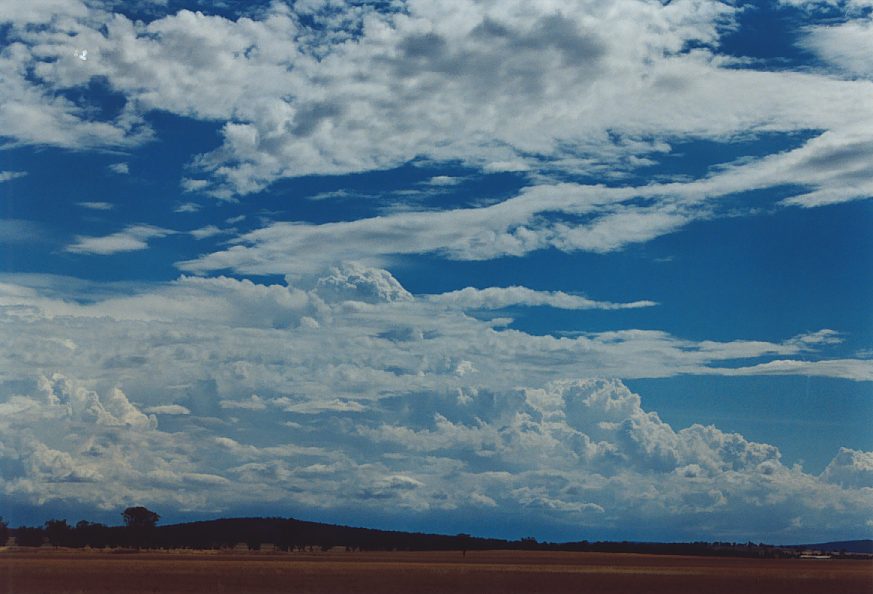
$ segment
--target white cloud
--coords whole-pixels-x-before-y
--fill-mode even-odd
[[[506,391],[518,385],[542,384],[555,378],[600,375],[634,378],[716,374],[721,375],[814,374],[863,381],[871,379],[869,359],[827,359],[830,331],[801,335],[777,342],[738,340],[728,342],[687,340],[659,331],[639,330],[587,333],[572,337],[535,336],[502,326],[506,321],[474,319],[458,309],[412,296],[386,271],[371,271],[356,265],[331,271],[320,280],[309,279],[301,287],[259,284],[227,278],[183,278],[163,286],[139,289],[132,295],[82,288],[71,282],[19,284],[13,276],[0,284],[0,309],[9,320],[7,328],[18,336],[15,350],[4,354],[8,373],[28,369],[57,369],[70,373],[87,370],[87,377],[109,379],[124,369],[130,385],[158,395],[165,392],[150,378],[173,378],[172,384],[197,386],[206,377],[216,381],[214,400],[238,401],[256,394],[265,401],[300,394],[307,398],[283,405],[313,409],[361,404],[394,393],[448,391],[461,402],[474,396],[480,387]],[[783,361],[812,358],[819,362],[790,365]],[[165,405],[167,401],[145,401],[146,405]],[[73,352],[63,346],[66,342],[78,346]]]
[[[179,213],[190,213],[197,212],[203,207],[196,203],[189,202],[178,205],[174,210],[174,212]]]
[[[177,404],[170,404],[166,405],[159,405],[148,407],[143,409],[144,413],[159,415],[188,415],[192,412],[187,408]]]
[[[76,241],[65,248],[68,252],[81,254],[98,255],[108,255],[123,252],[142,250],[148,248],[148,239],[167,237],[175,232],[150,225],[132,225],[119,232],[99,237],[77,236]]]
[[[466,403],[440,393],[394,395],[356,412],[351,425],[348,409],[332,407],[276,414],[253,406],[249,412],[259,417],[228,417],[219,409],[209,413],[167,404],[150,407],[157,413],[172,414],[178,429],[164,432],[117,388],[102,396],[79,381],[58,374],[39,378],[27,394],[0,393],[0,462],[15,460],[0,486],[5,499],[16,505],[61,501],[81,506],[108,509],[124,507],[132,496],[150,506],[223,512],[255,503],[271,505],[277,514],[289,508],[377,510],[381,513],[436,512],[445,518],[457,513],[489,514],[494,509],[538,519],[546,528],[570,535],[583,520],[589,529],[609,529],[617,517],[657,531],[669,525],[683,526],[672,533],[692,536],[702,523],[714,537],[742,532],[748,538],[764,535],[803,539],[807,525],[819,530],[827,517],[827,535],[851,529],[870,515],[869,453],[842,449],[820,478],[782,465],[778,448],[698,424],[678,431],[641,407],[640,398],[618,381],[591,379],[556,382],[500,392],[483,391]]]
[[[337,262],[357,259],[369,265],[379,265],[394,254],[436,253],[461,260],[485,260],[507,255],[518,256],[551,246],[568,251],[583,249],[602,252],[615,250],[630,242],[643,241],[682,224],[676,207],[648,207],[622,206],[621,202],[639,194],[632,189],[560,184],[526,188],[513,198],[490,206],[439,211],[400,212],[372,218],[316,225],[300,223],[275,223],[240,236],[229,249],[178,264],[184,271],[203,271],[229,269],[248,274],[279,273],[296,274],[313,272]],[[599,210],[603,212],[590,223],[575,226],[548,217],[562,214],[569,216],[594,213]],[[337,236],[344,237],[342,242],[334,241]]]
[[[110,121],[102,121],[95,118],[92,110],[77,104],[28,75],[36,65],[36,59],[29,44],[11,40],[0,53],[0,75],[4,81],[0,88],[0,129],[12,145],[19,144],[53,145],[73,149],[82,149],[96,147],[127,147],[143,143],[151,138],[152,133],[139,114],[134,113],[130,105]],[[72,45],[74,38],[68,37],[67,46],[57,56],[59,64],[70,69],[87,70],[95,61],[83,62],[75,57]],[[8,34],[15,38],[15,29]]]
[[[813,51],[825,60],[835,65],[849,75],[861,77],[869,79],[873,77],[873,68],[868,57],[873,51],[873,21],[869,19],[854,20],[836,25],[813,27],[807,33],[802,42],[803,46]]]
[[[41,81],[39,88],[21,79],[22,89],[48,105],[49,90],[72,88],[98,76],[129,99],[127,113],[112,122],[86,122],[74,106],[55,100],[58,123],[34,126],[46,134],[44,141],[12,125],[9,134],[27,142],[72,143],[59,131],[84,126],[109,126],[92,132],[109,144],[143,141],[140,113],[155,109],[224,123],[222,145],[194,161],[205,176],[181,180],[186,191],[209,191],[223,198],[259,190],[280,177],[386,169],[418,158],[460,162],[486,171],[619,172],[649,164],[649,156],[670,151],[663,139],[700,138],[725,141],[762,132],[859,130],[870,139],[869,86],[861,81],[840,81],[822,75],[738,69],[714,52],[722,32],[733,29],[735,8],[726,3],[702,0],[664,5],[623,0],[610,11],[596,5],[446,2],[407,2],[401,10],[339,5],[326,13],[276,4],[255,18],[227,19],[184,10],[144,24],[92,10],[92,22],[69,20],[64,30],[18,31],[22,41],[9,53],[11,69],[31,65]],[[73,45],[90,48],[88,62],[71,64]],[[315,29],[306,25],[300,15],[317,20]],[[446,183],[451,178],[437,176],[434,183]]]
[[[811,207],[867,198],[873,193],[873,175],[866,166],[873,151],[873,113],[870,80],[839,80],[825,74],[742,70],[714,52],[722,32],[732,29],[735,7],[707,0],[663,5],[623,0],[611,12],[594,5],[521,5],[516,2],[428,4],[411,1],[400,11],[338,5],[328,15],[301,4],[291,8],[276,4],[254,18],[227,19],[184,10],[143,24],[98,10],[39,30],[14,28],[15,43],[2,55],[10,83],[5,103],[9,135],[19,141],[81,147],[144,142],[150,136],[141,115],[153,109],[223,123],[221,146],[193,160],[191,177],[181,179],[182,189],[228,198],[262,189],[278,178],[384,169],[420,159],[430,162],[458,162],[483,171],[528,171],[536,184],[511,199],[485,207],[423,212],[394,212],[381,217],[321,225],[276,223],[238,238],[230,249],[182,263],[183,271],[227,270],[256,274],[311,273],[340,261],[356,259],[370,265],[384,265],[396,254],[434,253],[462,260],[522,255],[545,248],[607,252],[673,232],[689,222],[719,215],[715,200],[738,192],[782,186],[800,187],[782,205]],[[551,176],[594,174],[617,176],[653,163],[651,157],[671,153],[667,140],[700,138],[726,143],[764,133],[789,133],[812,130],[819,134],[798,148],[725,165],[692,182],[611,188],[551,183]],[[833,29],[810,28],[804,42],[846,71],[859,73],[858,44],[843,42],[842,30],[863,38],[868,23],[858,20]],[[98,121],[56,91],[83,85],[97,76],[128,99],[122,114],[111,121]],[[70,56],[72,45],[90,47],[87,64]],[[460,179],[441,174],[429,183],[446,186]],[[31,67],[38,83],[19,74]],[[178,212],[193,212],[194,203],[178,206]],[[303,22],[311,17],[319,23],[315,31]],[[353,23],[358,33],[342,32]]]
[[[814,361],[786,359],[780,359],[750,366],[729,369],[713,369],[713,373],[728,375],[799,375],[829,377],[840,377],[857,381],[873,381],[873,361],[860,359],[835,359]]]
[[[37,24],[43,24],[52,21],[72,17],[84,17],[87,13],[87,6],[79,0],[32,0],[26,3],[18,2],[14,0],[0,0],[0,22],[11,23],[16,25]]]
[[[581,296],[569,294],[562,291],[539,291],[520,286],[504,287],[491,287],[480,289],[469,287],[428,297],[431,302],[463,309],[499,309],[514,306],[547,306],[562,309],[601,309],[610,310],[649,307],[658,305],[651,301],[643,300],[626,303],[616,303],[592,300]]]
[[[238,400],[223,400],[219,401],[220,407],[224,409],[236,409],[256,411],[261,411],[266,409],[267,405],[264,400],[255,394],[252,394],[248,399]]]
[[[111,210],[115,207],[113,204],[106,202],[98,202],[87,201],[77,203],[77,205],[83,208],[94,210]]]
[[[827,8],[825,9],[838,8],[853,13],[860,11],[873,6],[873,1],[869,0],[779,0],[779,4],[803,8],[809,10],[820,8]]]
[[[8,244],[15,243],[20,244],[31,243],[35,241],[40,241],[43,231],[40,225],[32,221],[10,218],[0,219],[0,244]]]
[[[428,181],[428,185],[439,186],[453,186],[459,184],[464,178],[442,175],[431,177]]]
[[[352,262],[348,262],[340,266],[332,267],[327,275],[319,279],[315,288],[319,295],[331,301],[342,301],[346,300],[363,301],[368,303],[397,302],[412,301],[413,297],[388,271],[371,268]]]
[[[219,228],[214,225],[207,225],[207,226],[196,229],[189,232],[195,239],[199,240],[228,232]]]
[[[114,163],[108,166],[111,171],[118,174],[123,175],[129,174],[129,167],[128,163],[124,162],[120,162]]]
[[[320,224],[275,222],[232,240],[232,247],[178,264],[182,270],[198,272],[230,270],[245,274],[296,274],[314,271],[341,260],[357,259],[372,265],[386,265],[394,255],[432,253],[457,260],[485,260],[508,256],[520,256],[551,247],[567,252],[585,251],[603,254],[670,233],[693,221],[717,216],[718,202],[737,192],[790,186],[803,188],[782,201],[782,205],[812,207],[867,198],[873,195],[873,182],[868,165],[873,155],[873,128],[857,121],[851,129],[824,132],[795,149],[720,168],[707,177],[689,182],[657,183],[636,187],[608,187],[567,183],[530,185],[508,200],[485,206],[434,211],[401,211],[370,218]]]
[[[873,488],[873,452],[863,452],[842,447],[838,453],[821,474],[821,479],[827,482],[841,485],[845,487],[862,488]]]
[[[201,179],[197,179],[184,178],[180,181],[184,192],[195,192],[204,189],[209,185],[208,181]]]
[[[777,448],[709,427],[673,428],[649,410],[619,380],[554,380],[606,374],[627,377],[662,377],[679,374],[738,373],[716,367],[722,361],[821,356],[841,338],[829,328],[774,342],[748,340],[693,342],[654,331],[633,330],[584,334],[574,338],[537,337],[469,317],[461,310],[409,294],[387,271],[349,264],[289,287],[223,278],[188,278],[129,294],[130,288],[83,287],[74,282],[7,274],[0,286],[0,321],[16,340],[0,344],[0,456],[23,461],[0,486],[6,500],[22,505],[58,500],[94,507],[122,507],[135,490],[140,501],[160,507],[223,511],[253,503],[312,509],[360,508],[437,511],[497,509],[532,514],[557,530],[583,521],[608,530],[614,518],[650,526],[707,524],[716,535],[742,526],[748,533],[802,534],[803,526],[819,526],[825,516],[835,533],[868,513],[871,495],[849,476],[863,476],[863,456],[840,457],[820,478],[782,465]],[[820,360],[830,376],[865,380],[848,366],[865,363]],[[571,296],[521,291],[520,298],[562,302]],[[48,370],[34,382],[33,370]],[[173,431],[158,428],[157,417]]]
[[[26,176],[28,172],[18,171],[0,171],[0,183]]]

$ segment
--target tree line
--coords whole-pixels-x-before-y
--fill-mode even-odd
[[[379,530],[318,523],[286,518],[236,518],[157,526],[161,516],[147,508],[139,506],[126,508],[122,513],[123,526],[111,526],[82,520],[72,526],[62,519],[51,519],[39,527],[22,527],[11,529],[0,519],[0,545],[4,544],[9,536],[14,536],[17,546],[32,547],[47,545],[65,547],[160,549],[231,549],[241,545],[250,550],[260,550],[265,543],[280,551],[304,551],[327,550],[338,547],[351,551],[431,551],[520,550],[659,554],[772,558],[799,557],[800,549],[792,547],[779,547],[760,543],[704,542],[676,543],[581,541],[560,543],[540,542],[534,537],[511,540],[474,537],[468,534],[446,535]]]
[[[127,507],[122,513],[123,526],[109,526],[99,523],[83,520],[71,526],[65,519],[49,519],[41,527],[23,526],[11,529],[0,516],[0,546],[5,545],[10,537],[14,537],[16,546],[37,547],[47,544],[58,547],[83,547],[88,546],[93,548],[150,547],[160,515],[142,506]]]

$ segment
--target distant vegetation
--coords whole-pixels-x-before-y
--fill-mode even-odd
[[[280,518],[236,518],[157,526],[160,516],[144,507],[128,507],[122,514],[124,526],[112,526],[84,521],[72,526],[64,520],[49,520],[41,527],[21,527],[10,530],[0,517],[0,545],[4,544],[8,536],[14,536],[17,546],[32,547],[47,545],[65,547],[174,549],[229,549],[243,547],[250,550],[259,550],[265,546],[281,551],[304,551],[327,550],[338,547],[351,551],[383,551],[387,550],[424,551],[524,550],[630,553],[769,558],[799,557],[804,551],[813,550],[844,556],[869,558],[873,552],[873,541],[848,541],[815,545],[775,546],[762,543],[705,542],[673,543],[582,541],[558,543],[541,542],[532,537],[513,540],[474,537],[468,534],[446,535],[379,530],[335,525]]]

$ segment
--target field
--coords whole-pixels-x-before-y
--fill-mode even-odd
[[[298,553],[138,552],[123,553],[41,549],[0,551],[0,592],[12,594],[110,593],[115,594],[190,593],[392,593],[494,592],[509,593],[533,592],[616,593],[716,593],[873,594],[873,562],[837,560],[769,560],[589,553],[556,553],[513,551],[436,552],[352,553],[336,551],[325,553]]]

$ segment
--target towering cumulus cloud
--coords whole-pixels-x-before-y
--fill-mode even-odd
[[[692,533],[698,521],[725,533],[751,513],[762,533],[774,533],[802,522],[814,525],[826,518],[837,526],[862,525],[873,501],[864,478],[865,453],[842,449],[820,477],[782,463],[779,448],[696,423],[678,430],[663,421],[619,380],[574,378],[606,369],[623,377],[720,372],[710,364],[728,359],[808,352],[834,338],[826,331],[777,343],[742,342],[697,344],[657,333],[595,334],[570,340],[528,335],[466,316],[456,295],[415,298],[386,271],[345,264],[300,288],[223,279],[184,278],[157,291],[77,305],[5,286],[3,322],[18,338],[3,349],[6,400],[2,405],[4,496],[19,505],[50,502],[78,503],[112,509],[142,492],[156,505],[201,512],[260,505],[332,510],[367,509],[380,514],[388,501],[400,513],[466,513],[479,508],[497,514],[528,514],[560,534],[571,534],[575,524],[618,529],[627,521],[645,521],[654,533],[680,521]]]

